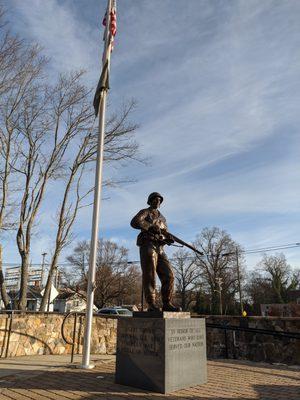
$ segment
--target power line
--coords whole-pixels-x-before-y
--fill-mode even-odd
[[[282,249],[288,248],[292,248],[300,246],[300,243],[289,243],[291,244],[281,245],[273,246],[263,247],[265,248],[251,249],[245,250],[245,252],[253,252],[268,251]]]
[[[300,243],[298,242],[294,243],[293,243],[282,245],[272,246],[261,248],[254,249],[250,249],[240,250],[239,253],[248,254],[254,254],[266,252],[281,250],[284,250],[294,248],[298,248],[300,247]],[[223,256],[231,255],[235,254],[235,251],[232,252],[224,253]]]
[[[240,250],[239,253],[248,254],[255,254],[259,253],[266,252],[281,250],[296,248],[300,248],[300,242],[295,242],[297,243],[291,243],[282,245],[263,247],[254,249],[250,249]],[[120,262],[120,264],[126,264],[131,265],[140,264],[140,260],[129,260],[131,261],[124,262]],[[58,263],[58,267],[72,267],[75,265],[72,263]],[[20,266],[20,263],[2,263],[3,266]],[[231,255],[235,254],[235,251],[232,252],[224,253],[223,256]],[[39,266],[42,264],[40,263],[31,263],[31,266]],[[51,263],[44,263],[45,267],[49,267]],[[171,262],[173,259],[171,256],[170,258]],[[188,257],[189,260],[193,257]]]

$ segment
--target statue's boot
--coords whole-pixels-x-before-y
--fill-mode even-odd
[[[147,311],[150,312],[159,312],[160,310],[160,308],[154,303],[150,303],[149,305],[148,303],[148,307]]]
[[[162,309],[163,311],[174,312],[178,312],[182,311],[181,307],[178,307],[169,302],[163,305],[163,309]]]

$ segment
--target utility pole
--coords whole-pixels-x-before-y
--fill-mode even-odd
[[[45,256],[48,254],[45,252],[43,253],[42,254],[42,264],[41,279],[41,287],[43,287],[44,276],[45,260]]]
[[[82,257],[82,278],[86,277],[85,276],[85,255],[83,252]]]
[[[236,259],[237,271],[238,287],[239,295],[240,305],[241,315],[243,315],[243,311],[244,311],[242,298],[241,283],[240,276],[239,259],[238,249],[236,246]]]

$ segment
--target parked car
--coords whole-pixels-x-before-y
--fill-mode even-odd
[[[133,313],[127,309],[126,308],[118,307],[106,307],[108,308],[103,308],[98,310],[97,313],[101,315],[112,315],[127,316],[129,317],[133,315]]]

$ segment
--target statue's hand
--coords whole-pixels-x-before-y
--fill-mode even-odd
[[[167,232],[163,234],[166,236],[166,244],[169,245],[173,244],[175,242],[172,236],[172,235]]]
[[[158,236],[161,232],[160,228],[158,226],[154,225],[153,225],[149,227],[148,231],[154,234],[158,234]]]

